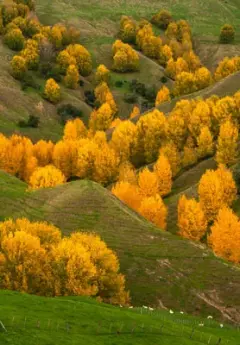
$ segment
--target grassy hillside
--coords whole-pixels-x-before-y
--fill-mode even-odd
[[[77,181],[52,189],[46,189],[35,192],[25,192],[25,184],[5,174],[1,173],[0,177],[3,187],[0,192],[0,203],[5,206],[1,211],[1,218],[8,217],[27,217],[34,220],[46,220],[60,227],[66,235],[75,230],[93,231],[99,234],[119,256],[122,272],[126,275],[128,287],[131,293],[133,305],[140,305],[144,304],[184,310],[190,313],[206,315],[211,314],[219,318],[225,318],[230,321],[240,320],[240,272],[238,268],[224,262],[213,255],[208,249],[203,246],[162,231],[158,229],[124,205],[101,186],[89,181]]]
[[[221,337],[221,343],[231,345],[238,345],[239,333],[238,329],[225,324],[222,329],[218,323],[212,320],[195,318],[175,312],[172,316],[168,311],[151,311],[141,308],[131,310],[98,303],[88,298],[79,298],[68,297],[51,299],[6,291],[0,291],[1,320],[7,332],[0,327],[1,337],[0,344],[23,345],[30,344],[47,345],[65,345],[90,344],[99,345],[103,344],[120,345],[134,344],[147,345],[155,344],[160,341],[162,345],[190,345],[207,344],[214,345],[218,343]],[[201,328],[200,324],[205,324]]]

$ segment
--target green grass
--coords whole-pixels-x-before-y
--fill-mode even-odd
[[[152,15],[163,8],[167,9],[171,11],[175,19],[188,19],[192,27],[194,35],[200,36],[203,39],[217,42],[221,26],[227,22],[235,26],[237,35],[236,39],[238,43],[240,39],[240,34],[238,28],[240,24],[240,8],[238,0],[231,0],[225,1],[213,0],[209,1],[205,0],[198,1],[180,0],[143,0],[139,1],[135,0],[104,0],[100,1],[96,0],[78,0],[64,1],[54,0],[50,2],[46,0],[37,0],[37,12],[41,20],[48,24],[62,20],[75,22],[81,25],[83,21],[89,23],[93,27],[88,29],[90,35],[94,33],[94,29],[98,28],[98,35],[106,36],[110,36],[110,32],[107,29],[107,25],[114,28],[114,23],[118,22],[122,14],[132,16],[136,19],[146,18],[150,19]]]
[[[7,333],[0,327],[0,345],[28,345],[32,344],[41,345],[118,345],[125,345],[129,344],[148,345],[158,344],[165,345],[196,345],[205,344],[216,345],[221,337],[221,344],[239,345],[239,330],[226,324],[221,328],[219,322],[183,315],[178,312],[171,314],[167,311],[155,311],[151,312],[143,308],[135,308],[131,310],[98,303],[89,298],[78,297],[46,298],[6,291],[0,291],[0,301],[1,309],[0,320],[6,328]],[[203,323],[203,327],[198,326]]]
[[[121,270],[126,276],[127,287],[130,291],[133,305],[141,305],[146,304],[182,310],[194,314],[206,315],[211,314],[218,318],[225,318],[233,321],[239,319],[239,306],[235,303],[240,300],[240,269],[215,257],[210,250],[203,246],[162,231],[158,229],[113,197],[110,192],[96,183],[89,181],[77,181],[65,184],[56,188],[45,189],[34,192],[26,192],[26,185],[4,173],[0,173],[0,182],[5,187],[0,189],[0,202],[3,206],[0,212],[2,220],[9,217],[26,217],[32,220],[46,220],[56,225],[67,235],[76,230],[98,233],[117,254],[120,261]]]

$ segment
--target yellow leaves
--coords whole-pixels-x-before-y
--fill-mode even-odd
[[[236,57],[230,58],[226,57],[218,64],[214,77],[216,81],[218,81],[240,70],[240,57]]]
[[[52,157],[54,146],[54,144],[50,141],[39,140],[33,147],[33,153],[37,160],[38,166],[45,166],[51,163],[52,161]]]
[[[157,193],[155,196],[149,197],[144,198],[141,203],[139,210],[139,213],[148,220],[163,230],[167,229],[166,228],[167,208],[164,204],[162,199]]]
[[[165,196],[171,192],[172,184],[172,173],[170,164],[167,158],[162,154],[161,153],[154,167],[154,171],[156,175],[158,182],[158,192],[161,196]]]
[[[110,142],[110,146],[114,148],[114,149],[118,154],[122,162],[130,159],[132,157],[134,149],[134,145],[136,138],[137,130],[135,125],[130,121],[125,121],[121,123],[115,128],[115,129],[112,135],[112,138]],[[124,141],[124,146],[123,144]]]
[[[159,54],[159,60],[158,58],[159,64],[160,64],[164,66],[166,66],[166,65],[171,58],[172,60],[173,54],[171,47],[165,44],[165,45],[162,46]]]
[[[64,79],[65,84],[68,88],[75,89],[78,87],[78,83],[80,79],[79,73],[77,67],[75,65],[71,64],[67,69],[67,73]]]
[[[49,78],[51,79],[48,79],[45,86],[44,95],[50,102],[55,103],[59,102],[61,97],[60,87],[55,81],[53,78]]]
[[[135,117],[140,115],[140,110],[138,106],[134,106],[132,111],[129,117],[131,119],[135,118]]]
[[[177,70],[175,73],[176,77],[176,82],[174,91],[176,95],[179,95],[188,94],[207,87],[212,83],[212,79],[210,71],[207,68],[203,67],[198,69],[193,73],[185,71],[181,72],[177,74]],[[172,73],[172,69],[170,72]]]
[[[142,197],[148,197],[155,196],[157,193],[158,195],[159,187],[158,176],[153,172],[151,172],[148,168],[144,168],[143,171],[140,172],[138,176],[138,180],[139,192]]]
[[[78,158],[77,153],[78,141],[72,140],[64,140],[66,141],[61,141],[57,142],[54,148],[53,153],[53,162],[56,167],[60,170],[61,170],[67,180],[72,176],[77,176],[77,162]]]
[[[169,141],[168,143],[161,147],[160,151],[160,155],[163,155],[167,158],[170,165],[173,177],[176,176],[179,171],[181,167],[181,163],[180,154],[176,146],[173,142]]]
[[[31,176],[29,182],[29,186],[33,189],[45,188],[50,187],[54,187],[58,185],[63,184],[66,180],[65,176],[63,175],[61,171],[52,165],[48,165],[44,167],[40,167],[35,170]]]
[[[235,163],[237,158],[238,138],[238,128],[234,124],[229,121],[224,122],[220,127],[220,131],[218,139],[217,146],[216,160],[220,165],[220,163],[228,165],[234,164]]]
[[[72,44],[67,47],[65,51],[63,51],[60,53],[58,58],[58,62],[60,62],[62,66],[67,67],[71,64],[73,64],[77,66],[79,73],[83,76],[87,76],[91,73],[92,69],[92,61],[91,56],[87,49],[81,45],[79,44]]]
[[[195,79],[196,89],[199,90],[203,89],[211,85],[212,83],[212,78],[211,73],[206,67],[202,67],[196,70],[194,75]]]
[[[98,84],[103,82],[108,83],[110,78],[110,73],[109,69],[105,66],[106,65],[100,64],[97,69],[96,72],[95,78],[97,83],[98,83]]]
[[[235,117],[239,110],[237,107],[237,105],[234,98],[229,96],[227,96],[218,100],[213,108],[213,114],[218,123],[221,124],[227,121],[228,120],[230,120]]]
[[[93,110],[90,116],[89,124],[89,128],[94,132],[99,131],[106,131],[110,126],[113,120],[114,115],[112,109],[110,105],[106,102],[101,105],[99,109],[95,110]]]
[[[120,36],[122,41],[128,43],[135,43],[136,35],[136,25],[134,21],[130,18],[126,16],[122,16],[120,24]]]
[[[214,147],[212,134],[207,126],[206,126],[202,128],[199,136],[197,139],[198,149],[197,147],[198,156],[201,158],[207,157],[212,155],[214,151]]]
[[[27,63],[25,59],[23,57],[19,56],[15,55],[11,61],[11,65],[12,71],[13,76],[17,79],[22,79],[24,76],[27,70]]]
[[[163,86],[158,92],[156,99],[155,105],[156,107],[162,103],[166,102],[171,100],[170,93],[169,89],[165,86]]]
[[[233,212],[232,210],[227,207],[222,207],[224,208],[220,209],[216,220],[214,224],[211,228],[211,232],[208,238],[208,243],[212,248],[215,254],[235,263],[240,263],[240,222],[237,216]]]
[[[111,108],[113,116],[114,115],[115,115],[118,109],[113,97],[113,96],[106,82],[102,82],[96,87],[94,91],[96,99],[100,104],[100,105],[104,105],[102,104],[107,103]]]
[[[69,295],[86,295],[100,298],[106,302],[127,304],[129,300],[128,294],[125,290],[125,279],[119,272],[119,263],[117,257],[97,235],[79,232],[74,234],[67,238],[62,238],[60,230],[52,225],[42,222],[31,222],[26,219],[17,219],[16,221],[10,220],[0,223],[0,288],[15,290],[46,296]]]
[[[142,197],[140,194],[137,186],[128,182],[122,181],[117,183],[116,183],[114,187],[112,189],[112,193],[123,202],[131,208],[137,211],[139,208],[141,203]]]
[[[36,69],[38,66],[40,57],[39,54],[39,45],[37,41],[32,39],[28,39],[23,50],[21,51],[21,55],[26,61],[26,62],[28,69]]]
[[[86,137],[87,133],[87,130],[84,124],[81,119],[77,118],[73,120],[69,120],[66,124],[64,128],[64,135],[63,140],[77,140]]]
[[[230,206],[236,197],[236,193],[237,191],[235,183],[232,176],[231,172],[225,168],[221,165],[216,171],[211,170],[207,170],[200,180],[198,188],[198,192],[201,206],[203,210],[208,221],[215,219],[220,209],[225,206]]]
[[[178,220],[179,234],[184,237],[193,240],[199,241],[203,237],[206,232],[207,228],[207,222],[203,211],[200,204],[194,199],[187,199],[184,194],[179,200],[178,205]]]
[[[139,58],[138,54],[130,45],[126,44],[125,44],[119,40],[117,40],[113,45],[113,69],[117,71],[122,72],[133,71],[138,70],[139,66]]]
[[[137,177],[136,172],[133,165],[130,162],[126,161],[121,164],[120,164],[119,168],[119,172],[118,181],[121,182],[127,182],[133,185],[137,185]]]

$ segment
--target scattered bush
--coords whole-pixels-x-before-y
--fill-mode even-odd
[[[121,88],[123,85],[123,81],[119,80],[115,82],[115,86],[119,88]]]
[[[161,10],[161,11],[153,16],[151,20],[152,23],[165,30],[172,21],[172,17],[170,12],[166,10]]]
[[[95,103],[96,98],[95,95],[94,91],[90,90],[88,90],[84,92],[85,98],[86,98],[85,101],[87,104],[93,107]]]
[[[41,86],[37,83],[33,76],[27,73],[27,75],[26,73],[21,81],[21,84],[22,90],[25,90],[30,87],[31,88],[32,88],[39,91],[40,89],[41,91]]]
[[[5,35],[4,40],[5,44],[11,49],[15,51],[19,51],[23,49],[25,40],[21,30],[19,29],[12,29]]]
[[[65,104],[59,107],[58,106],[57,112],[60,116],[63,123],[65,123],[70,119],[75,118],[82,117],[82,113],[81,109],[78,108],[71,104]]]
[[[22,128],[27,127],[37,128],[39,125],[39,121],[40,123],[39,117],[32,115],[30,115],[27,121],[23,120],[21,120],[18,122],[18,126]]]
[[[220,37],[220,42],[225,44],[233,42],[235,37],[235,31],[232,25],[226,24],[221,28]]]

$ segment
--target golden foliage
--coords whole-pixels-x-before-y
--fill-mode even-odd
[[[154,167],[154,171],[157,177],[158,183],[158,192],[161,196],[165,196],[171,192],[172,184],[172,172],[170,164],[167,158],[167,157],[162,154],[161,153]]]
[[[226,57],[221,61],[220,62],[217,67],[214,76],[215,80],[218,81],[240,70],[240,57],[237,56],[232,58]]]
[[[163,86],[158,92],[156,99],[155,104],[156,107],[161,104],[163,103],[171,100],[170,93],[169,89],[165,86]]]
[[[77,119],[67,121],[67,122],[64,128],[64,133],[63,140],[77,140],[86,137],[87,133],[87,129],[84,124],[82,120],[78,118],[75,118]]]
[[[110,73],[109,69],[104,65],[103,64],[99,65],[96,71],[95,78],[97,83],[99,84],[103,82],[108,83],[110,78]]]
[[[30,188],[35,189],[45,188],[50,187],[54,187],[58,185],[63,184],[66,180],[65,176],[63,175],[61,171],[52,165],[48,165],[46,166],[37,168],[33,173],[30,178],[29,183]]]
[[[103,131],[107,130],[110,126],[113,120],[114,115],[112,109],[110,105],[106,102],[101,105],[99,109],[96,110],[96,109],[93,110],[90,116],[89,125],[90,130],[92,130],[94,132],[99,131]]]
[[[231,172],[222,166],[221,166],[215,171],[211,170],[207,170],[200,180],[198,188],[198,192],[201,206],[205,214],[207,221],[215,219],[220,209],[225,206],[230,206],[236,197],[237,189],[231,173]]]
[[[27,71],[27,63],[25,59],[23,57],[19,56],[15,55],[11,61],[11,65],[12,73],[14,77],[14,78],[18,79],[22,79]]]
[[[65,84],[68,88],[75,89],[78,87],[78,83],[80,79],[79,73],[77,68],[74,64],[70,65],[69,66],[67,69],[67,73],[64,79]]]
[[[211,132],[207,126],[205,126],[201,128],[201,131],[199,137],[198,135],[197,141],[198,149],[197,147],[198,157],[202,158],[210,156],[213,154],[214,150],[213,136],[212,136]]]
[[[127,182],[133,185],[137,185],[137,178],[136,171],[133,165],[128,161],[124,161],[119,167],[119,172],[118,181],[121,182]]]
[[[148,220],[163,230],[167,229],[166,228],[166,220],[168,211],[160,195],[156,195],[151,197],[147,197],[142,200],[139,210],[139,213]]]
[[[226,165],[230,165],[235,163],[237,158],[238,150],[238,127],[233,124],[232,122],[228,121],[224,122],[226,123],[221,124],[220,128],[220,132],[218,138],[217,146],[216,159],[217,163],[221,163]]]
[[[140,110],[138,106],[134,106],[132,111],[129,117],[131,119],[135,118],[135,117],[140,115]]]
[[[113,45],[113,69],[119,72],[123,72],[132,71],[138,70],[139,66],[139,58],[138,54],[130,45],[126,44],[119,40],[117,40]]]
[[[53,103],[57,103],[60,101],[61,95],[60,87],[53,78],[49,78],[51,79],[48,79],[45,86],[44,95],[46,99]]]
[[[39,140],[33,147],[33,153],[37,160],[37,162],[38,166],[42,166],[43,167],[50,164],[52,161],[52,157],[53,153],[54,145],[51,141]]]
[[[168,143],[161,147],[160,151],[160,155],[162,155],[166,157],[167,158],[171,168],[172,174],[173,177],[177,175],[181,168],[181,161],[180,154],[177,147],[176,146],[173,142],[169,141]]]
[[[142,197],[149,197],[156,196],[157,193],[158,195],[159,188],[158,177],[155,172],[151,172],[148,168],[144,168],[139,174],[138,176],[138,180],[139,192]]]
[[[208,243],[212,248],[215,254],[223,258],[236,263],[240,263],[240,222],[237,216],[233,212],[232,210],[227,207],[222,207],[224,208],[220,209],[218,215],[214,224],[211,228],[211,232],[208,238]]]
[[[137,211],[139,208],[141,203],[142,197],[139,193],[138,187],[137,186],[130,183],[129,182],[121,181],[116,184],[112,189],[112,193],[123,202],[131,208]]]
[[[98,236],[81,232],[73,233],[69,238],[61,238],[61,234],[59,229],[51,225],[44,222],[39,222],[31,223],[26,219],[19,219],[15,221],[10,220],[0,223],[0,288],[15,290],[46,296],[73,295],[86,295],[94,297],[113,304],[126,304],[129,300],[129,296],[125,289],[125,279],[119,272],[119,265],[117,257]]]
[[[207,222],[203,211],[200,204],[194,199],[187,199],[184,194],[179,200],[178,205],[178,220],[179,234],[184,237],[193,240],[199,241],[203,237],[206,232],[207,228]]]

